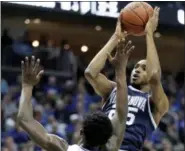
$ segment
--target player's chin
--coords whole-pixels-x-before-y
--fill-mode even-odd
[[[132,78],[131,80],[131,84],[140,85],[141,83],[140,79],[136,78]]]

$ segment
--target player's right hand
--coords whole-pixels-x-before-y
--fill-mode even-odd
[[[121,69],[126,68],[129,57],[132,51],[134,50],[135,46],[133,46],[131,41],[130,41],[126,43],[125,40],[124,41],[123,39],[119,41],[116,52],[115,56],[113,58],[108,52],[107,56],[108,54],[108,59],[111,64],[116,68],[114,69]]]
[[[145,28],[145,32],[153,35],[153,34],[156,30],[158,25],[159,15],[160,8],[159,7],[155,7],[154,10],[154,12],[150,14],[149,15],[149,19],[147,23]]]
[[[44,70],[41,70],[40,65],[40,59],[37,59],[37,61],[33,55],[30,59],[30,61],[28,57],[25,57],[25,61],[21,61],[22,73],[22,85],[25,86],[25,85],[34,86],[40,81],[42,74],[43,76]]]

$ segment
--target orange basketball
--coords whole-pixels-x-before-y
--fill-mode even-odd
[[[144,32],[145,26],[149,18],[149,13],[153,13],[153,9],[152,6],[145,2],[131,2],[125,6],[121,12],[121,20],[123,24],[124,29],[129,33],[136,36],[140,36],[144,34]]]

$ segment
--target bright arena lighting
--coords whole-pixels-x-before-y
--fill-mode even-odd
[[[29,24],[30,23],[30,19],[26,19],[24,22],[25,24]]]
[[[154,35],[155,38],[157,38],[161,37],[161,34],[159,32],[155,32]]]
[[[177,13],[177,18],[179,23],[183,25],[185,24],[184,19],[184,10],[180,9],[179,9]]]
[[[99,25],[98,25],[94,28],[98,31],[101,31],[102,29],[103,28]]]
[[[33,22],[36,24],[38,24],[42,21],[38,18],[36,18],[36,20],[35,18]]]
[[[87,52],[88,51],[88,47],[85,45],[84,44],[81,48],[82,53],[83,52]]]
[[[33,48],[34,47],[38,47],[39,45],[39,41],[38,40],[34,40],[32,43]]]

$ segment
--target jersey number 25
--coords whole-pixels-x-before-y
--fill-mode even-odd
[[[133,124],[135,120],[135,113],[139,112],[138,111],[138,108],[132,107],[128,107],[128,111],[126,125],[130,125],[129,126]],[[109,119],[112,119],[115,113],[115,109],[112,109],[109,113],[108,115]]]

